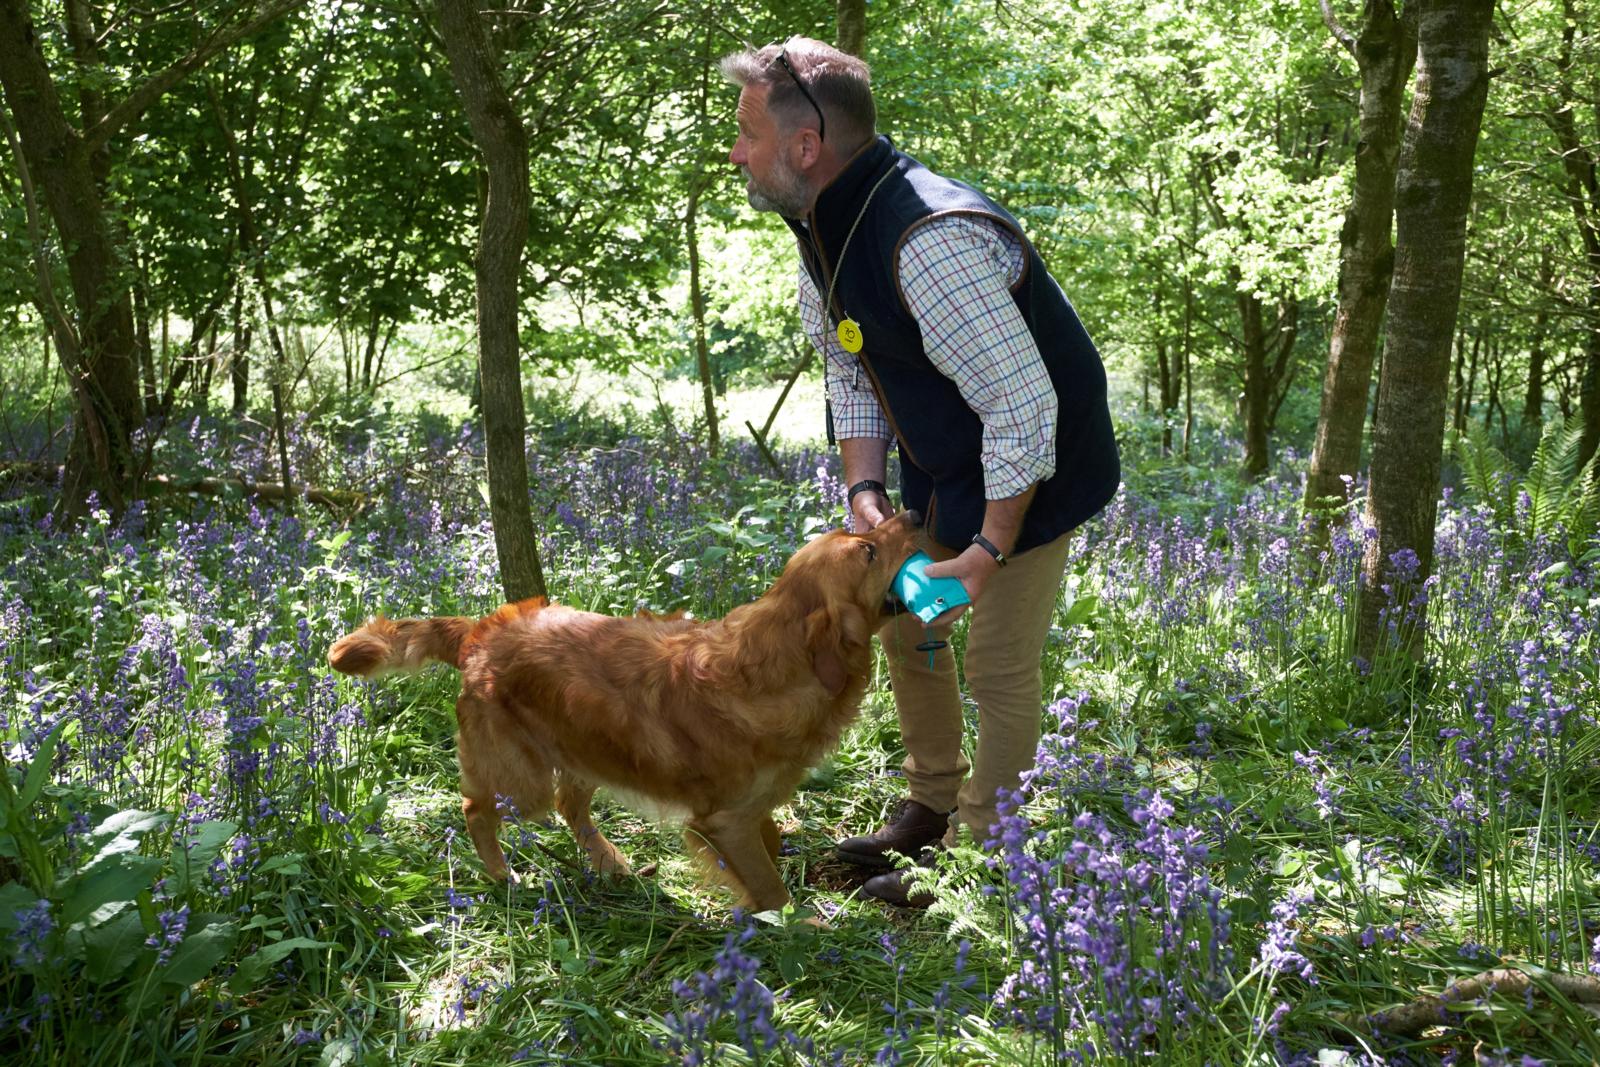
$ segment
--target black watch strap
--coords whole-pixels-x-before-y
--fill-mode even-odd
[[[972,543],[979,546],[991,555],[999,566],[1004,567],[1007,561],[1006,556],[980,532],[973,536]]]
[[[847,505],[853,505],[853,500],[858,493],[866,491],[872,491],[886,496],[887,491],[884,484],[876,480],[865,479],[856,483],[849,488],[847,496]]]

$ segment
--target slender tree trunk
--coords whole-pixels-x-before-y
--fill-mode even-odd
[[[1194,295],[1192,281],[1186,276],[1184,280],[1184,318],[1182,360],[1182,370],[1184,403],[1183,457],[1187,461],[1190,455],[1190,448],[1194,419],[1193,410],[1191,356]]]
[[[530,509],[518,324],[519,292],[530,202],[528,136],[501,80],[501,66],[473,0],[438,0],[440,27],[450,70],[483,162],[488,185],[475,261],[482,404],[486,435],[490,506],[504,593],[508,602],[546,594]]]
[[[251,265],[261,302],[264,324],[274,356],[274,362],[268,383],[273,405],[274,428],[277,439],[285,510],[293,515],[295,494],[288,448],[284,388],[288,378],[288,361],[276,322],[269,277],[266,271],[265,258],[266,251],[257,229],[243,158],[219,96],[213,89],[209,94],[218,126],[223,136],[228,171],[236,203],[238,236],[244,261]]]
[[[1542,422],[1546,357],[1545,346],[1548,334],[1548,316],[1549,299],[1540,299],[1539,309],[1535,317],[1529,355],[1529,367],[1522,412],[1523,426],[1536,426]],[[1549,253],[1546,249],[1541,255],[1539,293],[1543,296],[1548,293],[1553,273]]]
[[[252,338],[253,326],[244,313],[243,301],[246,279],[241,275],[236,282],[233,310],[233,335],[231,339],[230,373],[232,389],[231,411],[237,416],[242,416],[248,409],[249,373],[249,351]]]
[[[1162,424],[1161,451],[1162,456],[1170,456],[1173,448],[1172,415],[1177,403],[1177,388],[1168,338],[1162,314],[1162,299],[1161,288],[1158,283],[1152,291],[1152,307],[1156,330],[1155,349]]]
[[[1360,657],[1372,663],[1393,622],[1401,650],[1420,659],[1426,610],[1419,602],[1432,567],[1451,341],[1460,300],[1468,211],[1472,197],[1473,163],[1488,87],[1487,44],[1493,13],[1492,0],[1435,0],[1420,4],[1416,89],[1399,167],[1396,198],[1397,238],[1384,364],[1379,383],[1379,417],[1375,429],[1365,521],[1376,533],[1366,542],[1358,605],[1357,648]]]
[[[1245,451],[1243,469],[1246,476],[1252,479],[1263,477],[1269,469],[1268,440],[1268,410],[1270,391],[1266,341],[1261,302],[1253,293],[1235,292],[1236,300],[1240,313],[1244,346],[1245,374],[1243,397],[1243,411]],[[1237,277],[1234,282],[1237,291]]]
[[[684,218],[686,242],[689,256],[691,308],[695,338],[696,362],[701,383],[710,455],[716,456],[720,449],[718,417],[706,333],[706,311],[701,276],[697,229],[698,206],[704,184],[697,181],[692,184]]]
[[[1481,326],[1479,331],[1475,333],[1467,367],[1467,375],[1464,393],[1460,399],[1458,428],[1464,431],[1471,417],[1476,391],[1478,369],[1486,335]]]
[[[135,339],[142,384],[143,405],[146,413],[150,413],[156,404],[160,387],[154,356],[154,347],[151,326],[151,310],[149,306],[149,284],[147,268],[134,252],[135,279],[132,289],[132,294],[135,322]]]
[[[1582,422],[1579,463],[1586,463],[1600,446],[1600,163],[1593,140],[1584,140],[1573,116],[1581,101],[1572,83],[1573,43],[1579,26],[1585,24],[1573,0],[1563,0],[1564,31],[1557,62],[1560,96],[1545,118],[1556,136],[1567,181],[1564,192],[1578,227],[1588,274],[1587,324],[1583,364],[1580,373],[1579,406]],[[1600,128],[1600,99],[1585,102],[1593,109],[1593,132]]]
[[[842,51],[860,57],[865,57],[866,19],[865,0],[838,0],[837,7],[838,48]]]
[[[1354,189],[1342,228],[1338,303],[1322,386],[1321,405],[1306,487],[1305,504],[1310,511],[1326,498],[1345,499],[1344,478],[1357,474],[1371,382],[1394,261],[1391,239],[1396,171],[1400,148],[1402,100],[1416,54],[1414,5],[1406,4],[1407,16],[1397,15],[1392,0],[1367,0],[1359,34],[1352,37],[1334,20],[1327,0],[1323,0],[1323,11],[1333,33],[1357,59],[1361,83]],[[1318,523],[1319,541],[1327,533]]]

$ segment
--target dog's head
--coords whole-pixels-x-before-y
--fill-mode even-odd
[[[817,677],[830,694],[837,696],[845,688],[853,674],[865,669],[871,635],[878,624],[881,606],[900,567],[920,548],[921,518],[916,511],[903,511],[864,535],[832,530],[801,548],[790,560],[771,595],[789,598],[804,620],[805,639]]]

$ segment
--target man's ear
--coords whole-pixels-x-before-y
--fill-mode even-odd
[[[791,163],[794,169],[805,175],[819,162],[822,150],[822,143],[813,130],[802,128],[797,139],[791,143]]]

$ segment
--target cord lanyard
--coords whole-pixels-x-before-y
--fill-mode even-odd
[[[890,169],[880,177],[869,192],[845,240],[835,266],[824,305],[825,312],[831,312],[833,297],[842,265],[851,241],[875,194],[884,182],[896,171],[892,165]],[[837,326],[837,337],[842,348],[848,353],[857,354],[863,349],[863,336],[859,324],[846,313]],[[859,380],[859,363],[853,387]]]

